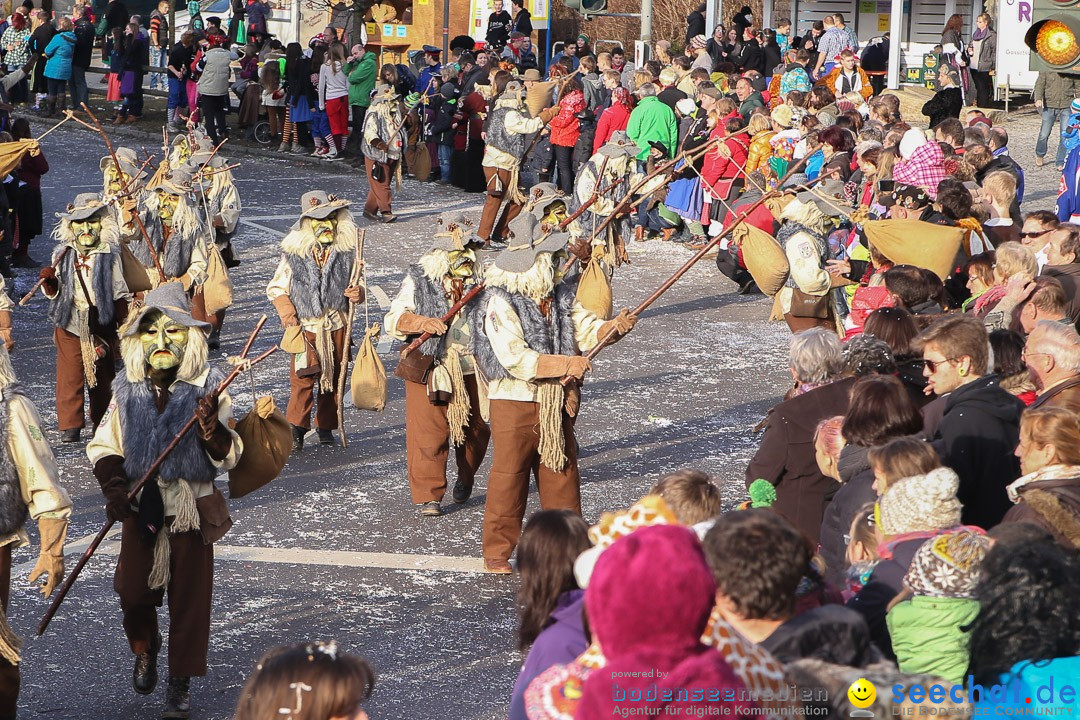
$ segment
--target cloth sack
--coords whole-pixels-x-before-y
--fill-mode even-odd
[[[610,319],[613,311],[613,302],[612,291],[609,279],[595,254],[590,260],[581,276],[578,287],[576,297],[579,303],[588,310],[605,320]]]
[[[776,239],[759,228],[745,222],[740,225],[745,231],[740,242],[743,261],[760,290],[768,296],[775,296],[784,285],[789,273],[789,264],[786,256]]]
[[[121,242],[120,247],[122,271],[125,282],[129,291],[133,293],[147,291],[154,288],[146,269],[136,257],[126,242]]]
[[[264,396],[257,399],[254,408],[238,421],[235,429],[243,442],[243,451],[237,464],[229,473],[229,498],[238,498],[262,487],[277,477],[285,465],[291,450],[291,428],[283,413],[277,409],[272,397]]]
[[[120,81],[120,95],[123,97],[134,95],[135,91],[136,73],[133,71],[123,71]]]
[[[554,94],[558,84],[556,81],[535,82],[532,87],[528,88],[526,92],[525,104],[531,117],[535,117],[539,116],[540,112],[554,104]]]
[[[219,249],[215,244],[211,241],[207,266],[207,278],[204,283],[203,288],[206,312],[211,315],[219,311],[230,307],[233,301],[233,287]]]
[[[410,149],[406,151],[406,161],[416,179],[421,182],[427,181],[430,177],[432,167],[430,154],[426,143],[418,142]]]
[[[387,379],[385,367],[377,353],[375,342],[380,332],[380,324],[374,323],[368,329],[357,353],[351,377],[351,392],[354,406],[359,409],[381,412],[385,406],[387,394]]]
[[[960,227],[943,226],[916,220],[904,219],[868,220],[863,226],[869,242],[883,255],[896,264],[907,264],[931,270],[943,281],[948,277],[967,230]]]

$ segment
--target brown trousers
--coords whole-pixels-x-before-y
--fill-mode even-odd
[[[20,671],[18,665],[13,665],[0,657],[0,720],[5,720],[16,717],[17,701],[20,688]],[[12,544],[0,548],[0,605],[7,617],[10,585]]]
[[[290,386],[290,398],[287,408],[286,417],[289,423],[299,428],[310,429],[311,425],[310,419],[313,407],[316,403],[316,386],[320,379],[320,375],[298,376],[296,372],[295,355],[291,361]],[[326,393],[319,391],[317,397],[317,407],[315,419],[316,428],[329,430],[336,429],[338,425],[337,400],[337,392]],[[335,348],[333,361],[336,379],[342,357],[342,348],[345,337],[345,329],[341,328],[331,333],[332,340]],[[310,348],[315,348],[315,334],[304,331],[304,337]],[[314,357],[314,352],[309,349],[309,357]],[[325,363],[326,359],[320,359],[320,363]]]
[[[202,534],[197,530],[178,534],[171,538],[171,577],[167,587],[169,608],[168,670],[171,675],[181,677],[204,676],[207,669],[213,577],[213,545],[205,543]],[[139,654],[148,651],[158,633],[157,607],[161,607],[165,591],[149,589],[148,579],[153,563],[153,543],[143,539],[136,518],[132,516],[123,521],[120,554],[114,578],[114,588],[119,596],[123,615],[123,625],[132,653]]]
[[[425,384],[405,381],[406,409],[406,431],[408,475],[413,504],[442,500],[447,486],[446,466],[449,455],[449,428],[446,418],[446,407],[433,405],[428,398]],[[472,481],[485,456],[491,432],[479,412],[479,398],[475,375],[466,375],[464,378],[472,409],[468,425],[465,429],[465,442],[454,449],[459,480]]]
[[[501,215],[499,211],[505,198],[508,194],[511,172],[507,170],[483,166],[487,189],[478,236],[486,241],[493,235],[497,238],[504,237],[507,225],[520,213],[522,206],[510,200]],[[503,190],[494,190],[496,175]]]
[[[60,328],[54,328],[54,343],[56,347],[56,401],[59,430],[78,429],[85,427],[84,400],[86,380],[84,375],[80,341],[78,336]],[[95,364],[97,386],[88,390],[91,422],[95,429],[106,412],[112,396],[111,386],[115,375],[114,356],[109,352]],[[114,336],[102,338],[112,347]]]
[[[580,477],[577,464],[578,450],[573,427],[573,419],[563,413],[563,428],[568,465],[559,473],[543,465],[539,456],[539,403],[491,399],[490,408],[491,432],[494,449],[493,465],[490,471],[482,534],[482,554],[485,559],[510,560],[520,535],[529,492],[530,473],[536,476],[542,509],[568,509],[580,514]]]
[[[369,189],[365,204],[364,210],[369,213],[375,213],[379,211],[386,213],[391,213],[391,184],[394,165],[383,163],[376,163],[366,156],[364,160]],[[381,166],[383,174],[383,181],[376,181],[372,175],[373,169],[376,164]]]

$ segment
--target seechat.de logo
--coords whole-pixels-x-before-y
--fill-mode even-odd
[[[860,678],[850,686],[847,695],[850,703],[858,709],[851,712],[851,717],[865,718],[870,717],[875,717],[874,713],[867,709],[873,704],[876,698],[876,689],[874,685],[865,678]]]

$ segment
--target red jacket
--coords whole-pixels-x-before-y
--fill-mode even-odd
[[[579,121],[576,115],[587,107],[582,91],[573,90],[559,100],[559,112],[550,124],[550,137],[552,145],[567,147],[572,147],[576,145],[580,132]]]
[[[748,155],[750,140],[749,134],[743,132],[726,139],[724,144],[730,151],[730,158],[721,156],[717,149],[712,149],[705,153],[702,176],[707,188],[711,185],[713,197],[727,198],[733,181],[743,175],[739,167],[745,167]],[[725,134],[724,128],[719,123],[710,136],[710,141]]]
[[[624,105],[620,103],[615,103],[601,113],[594,136],[593,153],[598,152],[601,147],[608,142],[613,133],[627,128],[631,111]]]

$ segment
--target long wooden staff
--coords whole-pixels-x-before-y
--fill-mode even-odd
[[[36,293],[43,285],[46,279],[40,277],[26,294],[20,300],[18,304],[25,307],[31,300]],[[60,265],[70,250],[71,246],[66,246],[57,258],[56,262],[52,265],[54,272],[59,269]],[[154,156],[150,156],[145,160],[136,173],[137,176],[152,160]],[[132,193],[129,191],[117,197],[124,197],[128,196]]]
[[[348,367],[350,359],[350,352],[355,313],[355,303],[350,301],[347,316],[343,341],[342,357],[338,371],[337,384],[337,396],[338,428],[342,447],[347,449],[348,445],[344,426],[344,393]],[[362,274],[363,252],[366,230],[360,229],[357,244],[355,249],[354,262],[350,280],[350,287],[355,286],[359,281]]]
[[[632,317],[638,317],[665,293],[699,261],[715,247],[751,214],[768,199],[783,193],[780,189],[765,194],[735,218],[732,223],[703,247],[647,298],[629,313]],[[595,358],[617,333],[613,327],[585,356],[590,361]],[[806,163],[807,156],[793,164],[777,186],[781,186]],[[573,376],[566,376],[561,381],[564,387],[578,381]],[[807,189],[823,179],[820,177],[799,187]]]
[[[105,538],[115,522],[110,518],[101,528],[72,571],[58,590],[49,607],[39,624],[36,633],[40,637],[45,631],[76,580],[90,558]],[[167,458],[178,446],[184,437],[195,425],[198,421],[197,415],[193,415],[175,436],[135,485],[128,493],[128,502],[133,503],[147,482],[154,478]],[[250,366],[246,363],[238,364],[210,395],[215,398],[219,397],[227,388],[247,367],[260,363],[279,349],[276,345],[250,361]],[[250,351],[256,337],[267,320],[267,315],[262,315],[247,341],[239,358],[245,358]],[[164,528],[160,532],[168,532]]]
[[[123,175],[122,169],[110,139],[98,119],[84,102],[81,107],[91,120],[92,124],[72,115],[72,119],[78,123],[96,132],[103,138],[110,156],[119,175]],[[136,211],[132,215],[144,239],[155,266],[163,280],[167,277],[162,268],[159,258],[139,213],[136,200]],[[122,196],[130,195],[129,188],[130,184],[134,182],[136,178],[132,177],[125,184]]]

